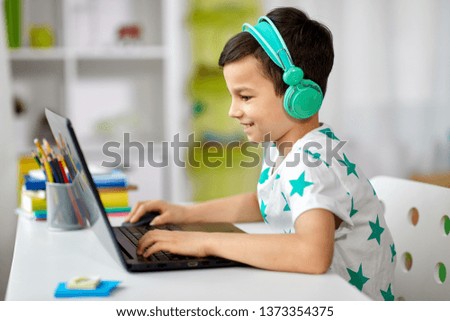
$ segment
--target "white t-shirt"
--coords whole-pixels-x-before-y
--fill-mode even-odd
[[[274,144],[265,150],[263,164],[258,184],[258,199],[263,220],[278,233],[295,233],[294,223],[298,217],[308,210],[318,208],[329,210],[343,221],[335,233],[334,255],[330,269],[372,298],[378,300],[393,300],[393,279],[396,260],[395,245],[384,218],[384,209],[368,179],[364,175],[361,169],[352,162],[352,158],[346,153],[345,142],[340,140],[328,125],[323,124],[318,128],[313,130],[297,141],[278,167],[274,168],[279,155],[278,150]]]

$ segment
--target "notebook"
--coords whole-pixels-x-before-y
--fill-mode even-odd
[[[148,258],[136,255],[136,244],[141,235],[153,227],[147,226],[135,227],[111,226],[94,183],[72,125],[69,119],[57,114],[46,108],[45,113],[55,141],[63,156],[68,168],[77,197],[77,204],[100,242],[113,258],[128,271],[162,271],[167,270],[227,267],[242,265],[241,263],[217,257],[206,257],[202,258],[181,256],[165,252],[159,252]],[[201,224],[165,225],[156,227],[161,229],[193,231],[245,233],[230,223],[203,223]]]

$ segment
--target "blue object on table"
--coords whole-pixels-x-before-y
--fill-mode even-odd
[[[59,283],[55,291],[54,295],[56,298],[73,297],[102,297],[109,296],[112,290],[116,288],[121,281],[106,280],[102,280],[98,286],[94,289],[71,289],[67,288],[67,282],[63,282]]]
[[[46,188],[46,180],[33,177],[29,175],[24,175],[24,182],[26,190],[45,190]]]
[[[113,188],[115,187],[119,188],[128,186],[127,176],[120,170],[114,170],[107,174],[92,174],[93,180],[97,188]],[[37,178],[30,175],[24,175],[24,182],[26,190],[46,190],[46,182],[45,178]]]

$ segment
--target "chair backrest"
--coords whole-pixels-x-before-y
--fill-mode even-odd
[[[396,298],[400,300],[450,300],[450,276],[447,278],[447,272],[450,268],[450,189],[443,187],[407,180],[384,176],[378,176],[371,179],[372,185],[385,208],[385,218],[394,239],[397,262],[395,273],[394,290]]]

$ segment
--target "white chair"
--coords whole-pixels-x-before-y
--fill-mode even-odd
[[[394,239],[397,261],[395,273],[394,288],[396,299],[401,300],[450,300],[450,276],[447,276],[447,271],[450,271],[450,189],[443,187],[402,179],[384,176],[378,176],[371,179],[372,185],[385,208],[385,217]]]

